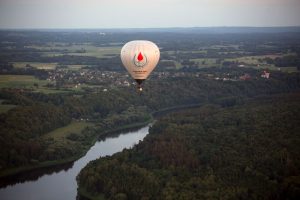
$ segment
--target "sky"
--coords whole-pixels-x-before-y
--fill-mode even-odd
[[[79,28],[151,28],[174,27],[205,27],[228,26],[252,26],[256,27],[289,26],[300,26],[300,0],[0,0],[0,28],[4,29],[9,28],[70,28],[74,29]]]

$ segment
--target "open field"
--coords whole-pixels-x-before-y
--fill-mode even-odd
[[[29,46],[25,46],[28,48],[32,48],[44,51],[43,56],[49,57],[66,55],[83,56],[88,56],[100,58],[111,57],[120,53],[121,47],[122,46],[117,46],[97,47],[92,45],[87,43],[88,44],[81,44],[69,45],[63,46],[65,45],[55,46],[39,46],[35,45]]]
[[[69,70],[76,71],[80,70],[82,68],[88,66],[86,65],[67,65]]]
[[[15,107],[17,106],[15,105],[8,105],[10,104],[7,105],[3,104],[5,105],[0,104],[0,114],[3,113],[4,113]]]
[[[47,138],[60,139],[64,138],[70,134],[73,133],[81,133],[82,130],[87,127],[93,125],[93,123],[84,122],[80,122],[74,121],[72,122],[66,126],[56,129],[55,130],[48,133],[43,136],[43,137]]]
[[[200,68],[205,67],[219,66],[219,64],[216,64],[216,60],[218,59],[214,58],[200,58],[198,59],[191,59],[191,61],[193,61],[197,63]]]
[[[24,68],[27,64],[35,68],[39,69],[50,70],[55,70],[58,65],[58,63],[47,63],[31,62],[14,62],[12,63],[15,68]],[[76,71],[82,69],[80,68],[85,67],[88,65],[66,65],[70,71],[71,70]]]
[[[224,59],[227,61],[231,61],[242,62],[249,65],[257,65],[262,63],[258,60],[261,59],[268,57],[273,58],[273,57],[276,58],[276,55],[263,55],[261,56],[247,56],[235,58],[229,59]],[[278,55],[277,57],[279,57]]]
[[[56,68],[57,64],[58,63],[47,63],[31,62],[14,62],[13,65],[15,68],[24,68],[27,64],[35,68],[39,69],[52,70]]]
[[[35,88],[34,84],[38,84],[39,87],[48,83],[50,82],[45,80],[40,80],[30,75],[0,75],[0,88]]]
[[[84,87],[88,87],[92,88],[95,87],[99,87],[97,86],[96,86],[84,84],[79,85],[68,88],[63,88],[65,87],[59,88],[59,89],[46,87],[46,84],[51,83],[53,83],[53,81],[44,80],[40,80],[34,77],[35,76],[25,75],[0,75],[0,89],[3,88],[9,88],[28,89],[32,90],[35,92],[39,92],[47,94],[54,93],[59,93],[78,92],[82,92]]]
[[[30,89],[36,92],[39,92],[47,94],[54,93],[64,93],[69,92],[74,90],[67,90],[61,89],[49,88],[45,86],[47,84],[52,82],[50,81],[44,80],[40,80],[30,75],[0,75],[0,89],[3,88],[11,88],[26,89]],[[74,89],[75,91],[80,90],[78,89]]]
[[[239,45],[232,44],[228,44],[224,45],[226,44],[222,45],[217,44],[215,45],[211,45],[207,48],[212,49],[217,49],[218,50],[223,48],[227,48],[238,49],[239,47]]]
[[[84,56],[88,56],[100,58],[111,57],[114,55],[118,55],[120,53],[121,49],[121,47],[99,47],[91,46],[87,46],[82,48],[87,52],[82,53],[80,52],[68,53],[68,55]]]

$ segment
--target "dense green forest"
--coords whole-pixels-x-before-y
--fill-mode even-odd
[[[133,87],[115,89],[108,92],[89,93],[85,92],[59,94],[61,93],[47,94],[16,89],[2,89],[0,95],[3,104],[16,105],[13,109],[0,114],[0,143],[1,147],[0,160],[0,170],[4,175],[6,170],[31,165],[37,165],[44,162],[68,159],[80,156],[93,142],[96,138],[115,128],[125,126],[132,123],[142,123],[150,120],[150,113],[170,107],[186,105],[213,103],[218,104],[224,107],[242,104],[246,99],[261,95],[291,92],[299,89],[299,73],[288,74],[277,71],[271,79],[255,79],[247,81],[217,81],[204,77],[190,77],[187,72],[187,77],[171,77],[160,79],[154,77],[145,83],[145,91],[142,95],[138,95]],[[75,133],[58,139],[54,137],[48,137],[47,133],[61,127],[77,121],[83,121],[87,123],[80,136]],[[216,68],[208,69],[217,74],[222,74],[228,72],[239,74],[247,72],[254,75],[260,72],[256,70],[235,68],[228,69]]]
[[[299,91],[300,77],[298,72],[300,51],[299,28],[289,27],[285,28],[257,28],[167,29],[113,30],[85,30],[81,31],[61,30],[0,30],[0,177],[28,168],[74,160],[82,155],[98,137],[104,137],[117,129],[141,125],[150,121],[153,113],[170,108],[175,109],[179,107],[212,103],[224,107],[241,105],[250,98],[258,96],[293,92]],[[135,84],[122,66],[119,54],[122,46],[125,42],[138,39],[151,40],[159,46],[161,54],[159,65],[144,84],[144,91],[140,96],[135,90]],[[264,71],[271,73],[270,78],[262,77]]]
[[[300,168],[299,156],[300,148],[300,97],[299,93],[263,96],[249,99],[238,105],[228,106],[213,104],[207,104],[197,109],[186,110],[168,115],[160,119],[151,127],[149,135],[140,143],[136,145],[130,150],[126,149],[110,157],[103,158],[90,162],[80,173],[77,178],[80,193],[86,196],[108,199],[298,199],[300,192],[299,178]],[[223,91],[228,88],[223,87]]]

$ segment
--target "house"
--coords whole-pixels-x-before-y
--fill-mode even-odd
[[[270,75],[270,73],[265,71],[264,71],[262,75],[260,76],[263,78],[269,79]]]
[[[240,80],[250,80],[251,78],[252,77],[248,74],[244,74],[244,75],[239,77]]]

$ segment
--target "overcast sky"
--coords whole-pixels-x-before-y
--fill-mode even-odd
[[[136,28],[169,27],[199,27],[222,26],[300,26],[300,0],[0,0],[0,28]]]

